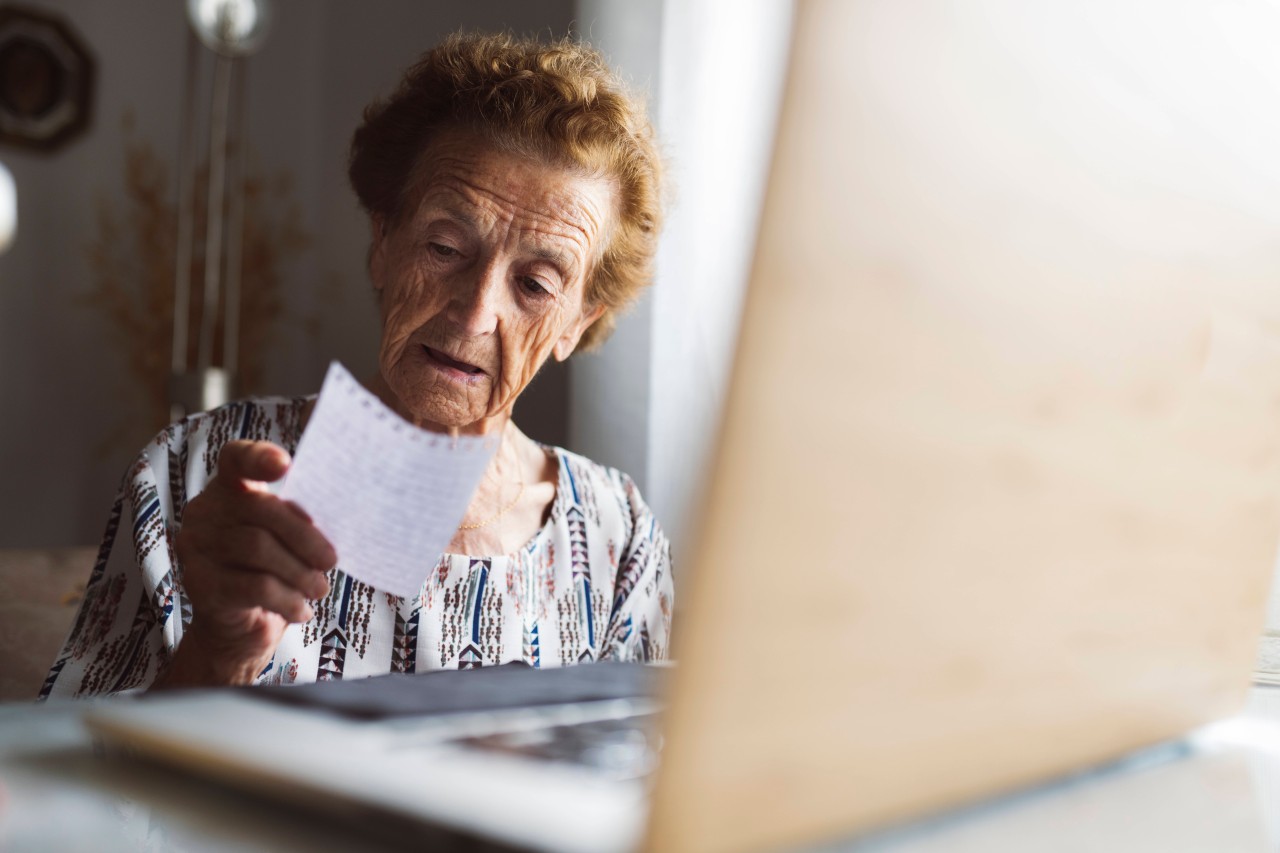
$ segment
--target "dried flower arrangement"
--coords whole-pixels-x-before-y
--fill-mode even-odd
[[[124,204],[120,206],[100,193],[96,201],[96,236],[86,249],[93,279],[88,301],[108,318],[112,337],[127,359],[129,386],[142,392],[139,417],[129,419],[136,424],[145,416],[147,430],[156,430],[169,422],[167,391],[172,355],[174,274],[176,261],[177,207],[171,197],[168,165],[150,144],[134,137],[131,117],[124,116]],[[292,182],[285,171],[267,178],[251,167],[246,169],[242,258],[241,313],[236,394],[260,393],[266,351],[284,308],[280,291],[284,264],[308,246],[310,238],[301,225],[300,208],[292,196]],[[190,329],[199,329],[203,300],[204,236],[207,205],[203,191],[196,189],[194,204],[196,239],[192,257]],[[223,364],[221,323],[215,331],[214,364]],[[195,334],[190,341],[189,363],[195,363]],[[203,168],[196,182],[197,189],[206,186]]]

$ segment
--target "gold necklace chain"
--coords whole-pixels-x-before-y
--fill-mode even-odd
[[[474,530],[482,528],[501,518],[515,506],[518,504],[522,497],[525,489],[525,481],[523,475],[522,467],[517,461],[517,469],[519,473],[519,483],[517,493],[510,503],[500,509],[498,512],[482,521],[477,523],[459,525],[459,530]]]
[[[462,524],[458,525],[458,530],[478,530],[487,524],[492,524],[510,511],[512,507],[520,503],[520,498],[525,497],[525,478],[521,475],[520,482],[520,489],[508,504],[483,521],[479,521],[475,524]]]

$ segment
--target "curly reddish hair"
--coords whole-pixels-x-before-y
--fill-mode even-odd
[[[614,328],[617,315],[652,281],[653,263],[662,217],[662,163],[655,135],[642,104],[634,98],[596,50],[565,38],[548,44],[507,34],[490,35],[454,33],[410,67],[391,96],[370,103],[351,143],[348,178],[367,213],[395,221],[405,205],[418,164],[439,133],[457,128],[475,132],[506,150],[609,179],[618,191],[617,220],[607,234],[606,243],[586,281],[585,304],[606,309],[580,340],[581,349],[590,350],[602,343]]]

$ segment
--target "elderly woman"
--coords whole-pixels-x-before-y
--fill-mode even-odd
[[[421,57],[390,98],[369,107],[352,143],[348,176],[370,220],[372,245],[367,266],[383,319],[377,371],[370,388],[405,418],[432,431],[500,435],[499,449],[445,555],[422,554],[435,567],[417,596],[399,599],[344,575],[341,558],[300,508],[276,498],[270,485],[285,476],[314,398],[253,398],[188,418],[162,432],[140,455],[124,479],[81,610],[40,695],[77,696],[145,687],[285,683],[522,661],[537,667],[604,659],[660,659],[666,655],[673,597],[667,541],[627,475],[525,437],[510,418],[514,403],[543,363],[598,344],[609,334],[618,311],[647,284],[660,220],[660,165],[650,125],[594,51],[568,41],[547,45],[506,37],[457,35]]]

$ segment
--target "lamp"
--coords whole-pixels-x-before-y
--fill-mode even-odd
[[[193,37],[189,36],[179,175],[179,208],[174,297],[174,326],[169,403],[174,420],[190,412],[217,407],[228,400],[236,376],[239,339],[240,252],[244,218],[244,190],[240,164],[244,146],[241,131],[233,152],[228,150],[228,127],[233,118],[243,125],[243,70],[232,87],[241,60],[262,46],[272,17],[270,0],[187,0],[187,13],[193,36],[215,53],[209,130],[209,159],[203,289],[197,329],[195,365],[190,365],[191,280],[194,234],[193,204],[196,174],[194,106],[199,62]],[[214,342],[220,310],[222,318],[222,364],[214,366]],[[234,111],[231,103],[233,87],[236,94]]]
[[[258,49],[266,37],[271,19],[271,6],[263,0],[188,0],[188,18],[197,35],[206,47],[224,56],[233,57],[248,55]]]
[[[4,165],[0,162],[0,253],[4,253],[10,246],[16,233],[17,221],[17,208],[16,187],[12,175]]]

